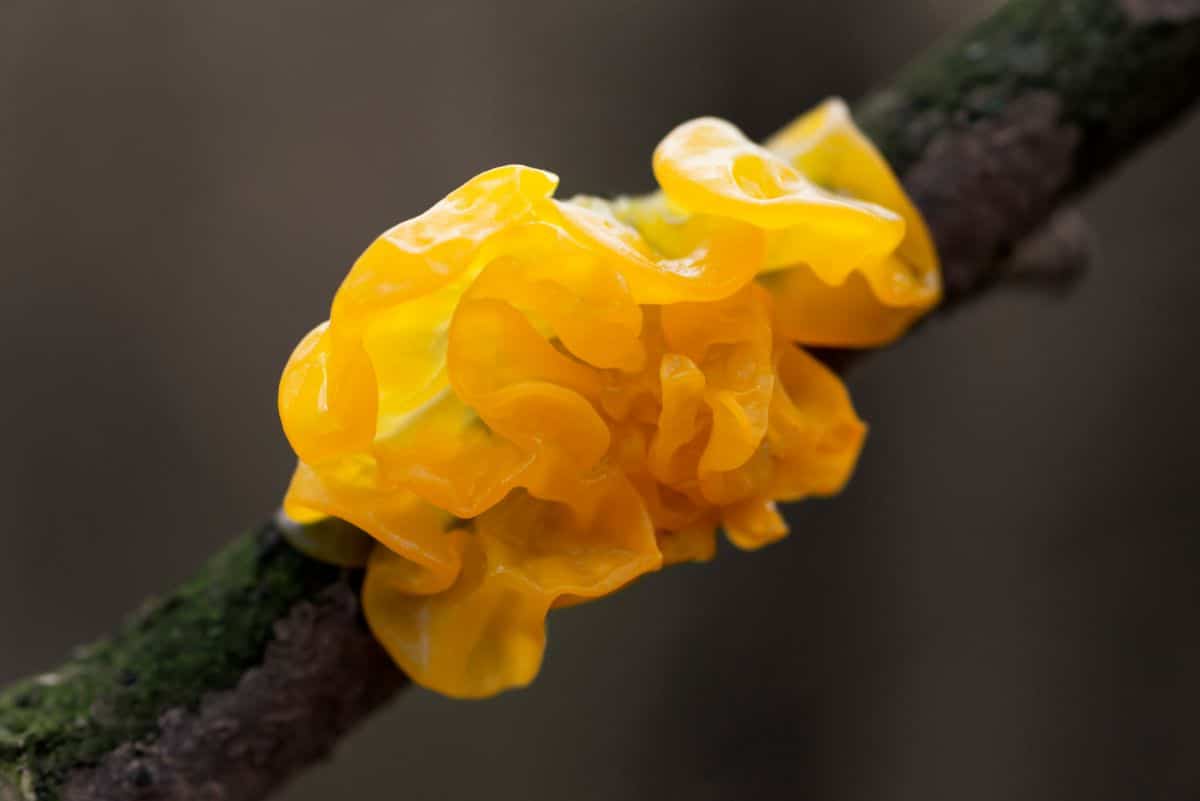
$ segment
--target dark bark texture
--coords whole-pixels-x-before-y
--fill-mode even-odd
[[[1192,0],[1075,0],[1071,1],[1015,0],[972,30],[919,59],[886,87],[856,105],[855,117],[889,159],[931,225],[943,263],[948,308],[988,283],[1013,248],[1050,218],[1051,212],[1138,148],[1190,106],[1200,86],[1200,5]]]
[[[242,674],[235,687],[207,695],[196,710],[174,707],[159,717],[156,736],[143,742],[126,742],[105,756],[96,768],[72,772],[62,795],[66,799],[126,798],[141,801],[235,801],[264,798],[279,782],[305,765],[328,754],[337,738],[368,712],[386,701],[405,682],[388,657],[359,622],[356,589],[343,579],[324,588],[313,601],[298,601],[275,626],[261,663]]]
[[[273,522],[241,538],[211,560],[195,579],[134,614],[112,638],[85,648],[54,671],[24,681],[0,693],[0,800],[57,799],[250,801],[262,797],[301,768],[327,755],[342,734],[406,683],[363,624],[357,602],[359,576],[309,559],[288,545]]]
[[[0,801],[199,799],[249,801],[263,797],[306,765],[327,755],[343,733],[406,683],[364,626],[357,604],[357,575],[309,560],[284,542],[274,523],[265,525],[214,557],[195,579],[134,615],[113,637],[83,649],[62,667],[0,691]],[[1200,89],[1200,4],[1192,0],[1015,0],[974,29],[926,55],[856,107],[856,118],[888,157],[929,222],[944,262],[947,291],[943,312],[994,281],[1003,262],[1016,263],[1024,279],[1068,276],[1087,251],[1078,218],[1057,214],[1063,204],[1182,113]],[[826,354],[834,364],[847,364],[846,354]]]

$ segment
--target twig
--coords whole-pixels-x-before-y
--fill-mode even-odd
[[[190,582],[135,615],[112,637],[83,650],[54,672],[27,680],[0,693],[0,801],[56,799],[255,801],[308,764],[326,755],[346,730],[389,698],[405,681],[365,630],[355,601],[358,576],[312,562],[282,542],[272,522],[221,552]],[[855,109],[858,120],[888,156],[929,221],[944,261],[948,292],[942,312],[996,283],[997,267],[1062,205],[1181,114],[1200,89],[1200,3],[1195,0],[1015,0],[975,29],[927,55]]]

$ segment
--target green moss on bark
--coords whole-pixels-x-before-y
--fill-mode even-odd
[[[297,602],[313,599],[339,577],[339,570],[308,559],[284,543],[273,525],[237,540],[180,589],[143,609],[110,639],[84,649],[60,669],[0,691],[0,801],[22,798],[56,799],[69,773],[96,764],[119,745],[155,736],[161,714],[172,708],[194,709],[208,692],[234,687],[247,670],[260,664],[274,627]],[[1071,192],[1094,178],[1186,107],[1196,93],[1195,75],[1200,74],[1200,19],[1136,23],[1116,0],[1013,0],[989,20],[922,58],[882,91],[856,106],[856,117],[902,176],[920,162],[933,138],[999,119],[1020,100],[1040,91],[1054,95],[1063,123],[1080,132],[1067,179],[1052,191]],[[1024,232],[1014,229],[1002,237],[1009,246]],[[939,219],[929,218],[938,235]],[[373,696],[363,704],[382,703]]]
[[[109,639],[81,649],[74,658],[51,673],[29,679],[0,692],[0,776],[24,796],[31,790],[38,799],[54,799],[70,770],[93,764],[119,744],[152,735],[162,712],[173,707],[194,708],[207,692],[232,687],[247,669],[259,663],[275,623],[298,601],[311,597],[337,579],[339,570],[304,557],[284,542],[273,526],[242,537],[212,559],[194,579],[163,599],[150,602]]]
[[[1013,0],[973,29],[950,40],[910,66],[886,87],[856,106],[856,118],[902,176],[920,159],[934,135],[999,116],[1013,100],[1034,91],[1049,91],[1060,101],[1063,122],[1077,127],[1082,135],[1067,191],[1081,188],[1188,106],[1196,93],[1196,76],[1200,74],[1200,15],[1177,21],[1137,21],[1115,0]]]

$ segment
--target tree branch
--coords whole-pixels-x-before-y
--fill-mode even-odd
[[[285,544],[272,522],[215,556],[195,579],[137,613],[110,638],[82,650],[58,669],[0,692],[0,801],[56,799],[252,801],[263,797],[304,766],[327,755],[342,734],[406,683],[363,625],[357,606],[358,575],[311,561]],[[889,159],[929,221],[945,265],[947,293],[942,313],[995,282],[998,264],[1070,199],[1182,113],[1200,90],[1200,2],[1196,0],[1015,0],[975,29],[928,54],[856,108],[856,117]]]
[[[273,523],[241,538],[211,560],[191,582],[137,612],[112,638],[83,649],[57,670],[23,681],[0,694],[0,799],[142,799],[259,799],[301,767],[326,756],[338,738],[364,715],[387,700],[406,681],[359,620],[356,575],[306,558],[286,543]]]
[[[855,118],[888,158],[930,224],[941,256],[947,289],[944,311],[987,285],[1001,262],[1019,242],[1048,220],[1055,209],[1103,175],[1184,112],[1197,95],[1200,70],[1200,0],[1015,0],[971,31],[938,48],[903,71],[893,83],[856,105]]]

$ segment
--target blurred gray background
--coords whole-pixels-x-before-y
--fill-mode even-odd
[[[231,536],[261,521],[278,503],[292,460],[274,414],[275,380],[294,342],[321,318],[343,271],[374,235],[487,166],[518,160],[560,172],[564,195],[647,189],[651,146],[675,123],[703,112],[724,115],[761,137],[828,94],[858,96],[947,31],[967,24],[995,2],[841,0],[835,3],[705,0],[492,3],[138,2],[10,0],[0,7],[0,380],[0,682],[51,666],[74,644],[100,635],[148,594],[174,586]],[[332,762],[301,778],[280,797],[300,801],[351,791],[356,799],[861,799],[873,801],[1200,799],[1200,498],[1197,493],[1200,236],[1194,191],[1200,178],[1200,119],[1192,119],[1105,184],[1086,204],[1099,252],[1092,274],[1067,298],[1001,292],[925,329],[853,373],[852,391],[873,429],[857,477],[842,498],[794,508],[791,540],[756,554],[723,553],[715,564],[670,570],[604,602],[555,615],[545,672],[533,688],[483,703],[453,702],[413,689],[346,741]]]

